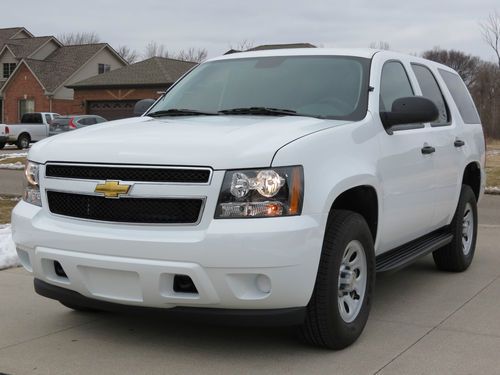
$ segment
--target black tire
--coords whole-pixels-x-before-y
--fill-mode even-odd
[[[330,214],[327,224],[319,267],[313,294],[307,308],[307,313],[305,321],[299,329],[299,337],[308,344],[337,350],[342,349],[355,342],[362,332],[367,321],[371,305],[375,279],[375,260],[372,235],[366,222],[362,216],[354,212],[343,210],[333,210]],[[345,249],[354,239],[360,242],[364,249],[367,273],[365,291],[359,312],[352,322],[347,323],[341,316],[338,298],[339,290],[339,274]]]
[[[461,272],[466,270],[470,265],[474,257],[477,234],[477,229],[478,221],[476,196],[470,186],[466,185],[462,185],[460,196],[456,211],[454,217],[450,226],[450,230],[453,235],[453,239],[451,243],[440,249],[433,252],[434,261],[438,269],[451,272]],[[464,218],[467,206],[472,212],[473,223],[472,228],[472,236],[469,251],[465,253],[463,243],[463,232]]]
[[[4,142],[0,143],[0,150],[4,148],[6,144],[7,143]]]
[[[29,134],[23,133],[18,138],[16,144],[19,150],[20,149],[24,149],[28,148],[31,140]]]
[[[100,310],[95,309],[72,303],[71,302],[59,301],[62,305],[70,309],[81,312],[94,312],[92,313],[100,312]]]

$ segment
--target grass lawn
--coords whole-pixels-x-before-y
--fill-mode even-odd
[[[10,223],[11,216],[11,212],[15,205],[19,202],[19,198],[15,198],[5,197],[0,196],[0,224],[5,224]]]
[[[487,186],[494,187],[500,187],[500,140],[495,140],[497,141],[488,142],[486,160]]]

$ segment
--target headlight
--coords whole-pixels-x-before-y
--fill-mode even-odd
[[[226,172],[216,210],[215,218],[269,217],[300,215],[302,207],[303,191],[303,170],[302,166],[287,167],[252,170],[235,170]]]
[[[41,199],[41,195],[39,185],[39,170],[40,164],[28,161],[25,167],[25,187],[23,197],[24,201],[38,206],[42,206]]]

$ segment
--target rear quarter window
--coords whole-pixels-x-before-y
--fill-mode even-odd
[[[22,116],[21,123],[30,124],[43,124],[42,115],[39,113],[27,113]]]
[[[465,85],[459,75],[442,69],[438,69],[439,73],[443,79],[447,87],[450,92],[455,103],[464,122],[468,124],[480,124],[480,119],[475,106]]]

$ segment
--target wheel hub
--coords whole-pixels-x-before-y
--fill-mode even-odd
[[[347,245],[343,255],[339,270],[338,283],[338,305],[341,318],[347,323],[354,321],[358,315],[362,306],[366,289],[368,268],[364,249],[362,243],[354,239]]]
[[[462,250],[465,255],[468,255],[472,247],[472,242],[474,233],[474,218],[473,214],[472,207],[468,202],[465,207],[462,222]]]
[[[339,294],[340,296],[345,295],[353,291],[354,289],[356,278],[356,272],[350,269],[351,268],[347,265],[343,264],[341,266],[339,279],[340,283],[339,288]]]

